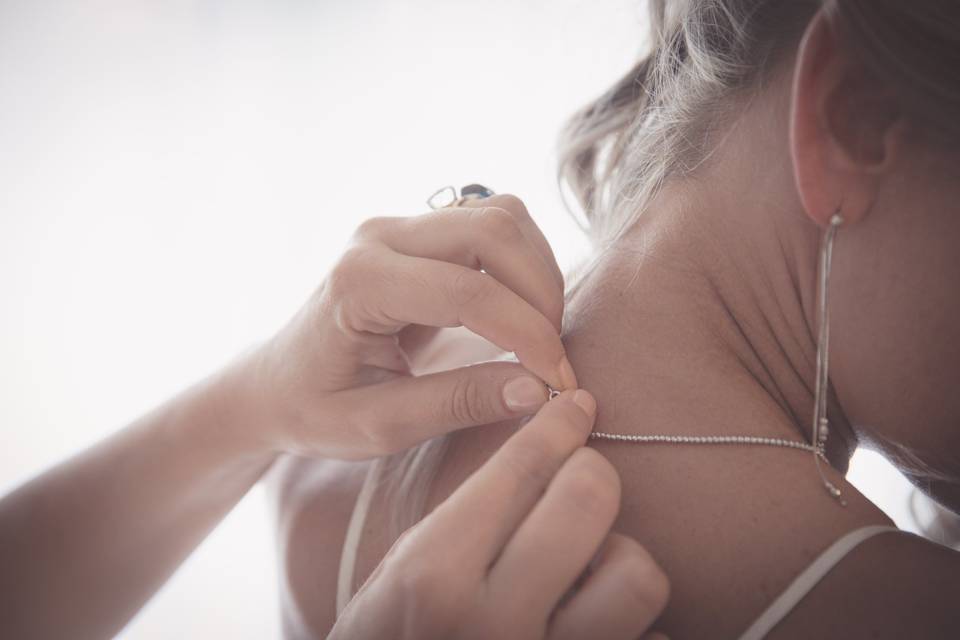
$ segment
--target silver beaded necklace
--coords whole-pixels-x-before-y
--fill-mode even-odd
[[[742,435],[708,436],[653,434],[623,434],[594,431],[589,434],[590,439],[645,444],[674,444],[715,445],[719,444],[772,446],[796,449],[811,452],[819,475],[827,492],[843,506],[848,506],[840,490],[825,475],[821,466],[821,461],[829,463],[825,454],[825,446],[829,431],[826,414],[828,377],[829,315],[827,291],[832,260],[833,244],[837,229],[844,222],[840,214],[834,214],[826,231],[820,254],[818,310],[819,314],[819,329],[815,391],[815,407],[812,431],[812,444],[783,438]],[[560,392],[548,386],[549,400],[557,397]]]
[[[675,435],[659,434],[623,434],[594,431],[589,434],[589,439],[649,444],[697,444],[701,445],[714,444],[754,445],[777,446],[802,450],[814,453],[818,455],[825,455],[816,447],[806,442],[790,440],[783,438],[740,435],[714,436]],[[561,392],[548,387],[550,400],[557,397]]]
[[[818,304],[819,330],[817,346],[814,419],[812,429],[812,443],[781,438],[742,435],[706,436],[655,434],[619,434],[595,431],[590,433],[589,439],[644,444],[731,445],[749,445],[772,446],[802,450],[812,453],[817,471],[828,494],[837,500],[840,505],[847,506],[840,490],[824,474],[821,462],[829,463],[824,452],[829,431],[827,416],[829,318],[827,293],[834,239],[838,228],[844,222],[838,210],[829,221],[820,251]],[[439,189],[428,199],[427,204],[433,209],[458,206],[467,200],[492,196],[494,192],[483,185],[471,184],[461,189],[459,195],[455,187],[449,186]],[[557,397],[560,392],[547,386],[550,400]]]

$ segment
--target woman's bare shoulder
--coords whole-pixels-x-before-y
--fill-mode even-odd
[[[347,526],[358,494],[370,462],[346,462],[285,456],[271,470],[266,484],[275,516],[280,579],[281,611],[285,638],[325,637],[335,620],[336,591],[340,557]]]
[[[815,558],[845,533],[865,525],[890,523],[883,515],[847,486],[848,508],[841,507],[825,494],[810,459],[799,452],[737,447],[724,448],[671,446],[651,447],[601,442],[594,444],[618,469],[622,482],[622,505],[614,530],[633,536],[651,552],[671,579],[671,599],[657,626],[673,638],[738,637]]]
[[[957,605],[957,596],[960,592],[960,553],[912,534],[892,533],[873,537],[852,550],[787,617],[770,634],[770,639],[789,640],[796,638],[865,637],[881,639],[918,638],[953,638],[960,627],[960,609]]]
[[[886,516],[831,469],[824,469],[834,483],[842,484],[848,506],[843,508],[825,492],[810,451],[771,446],[655,444],[594,440],[589,442],[617,468],[622,482],[621,511],[613,529],[636,538],[657,559],[671,580],[671,600],[656,626],[672,638],[738,637],[817,556],[845,533],[863,526],[891,523]],[[638,272],[632,263],[625,266],[609,261],[571,303],[564,341],[581,385],[593,392],[599,406],[595,431],[632,435],[752,435],[804,441],[795,424],[808,423],[802,411],[794,415],[777,396],[777,384],[764,384],[712,328],[698,325],[699,314],[709,314],[709,291],[680,288],[669,296],[690,301],[684,316],[662,298],[651,298],[647,291],[661,271]],[[808,392],[801,384],[795,393],[798,407]]]

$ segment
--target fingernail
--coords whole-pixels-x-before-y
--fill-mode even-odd
[[[575,389],[577,386],[577,380],[572,367],[567,357],[565,355],[561,361],[558,370],[559,377],[564,389]]]
[[[577,389],[573,395],[572,400],[586,412],[589,416],[593,416],[596,410],[596,402],[590,393],[582,389]]]
[[[510,380],[504,385],[502,395],[506,406],[513,411],[532,411],[537,409],[547,401],[547,393],[545,385],[538,380],[528,376],[521,376]]]

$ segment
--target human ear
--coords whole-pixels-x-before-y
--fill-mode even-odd
[[[899,158],[907,123],[895,95],[880,79],[859,61],[841,39],[842,31],[822,9],[810,22],[799,45],[793,72],[790,121],[790,150],[796,184],[805,213],[818,225],[825,226],[834,213],[840,212],[846,223],[855,223],[867,215],[875,198],[879,183]]]

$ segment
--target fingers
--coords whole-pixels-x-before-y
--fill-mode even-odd
[[[664,573],[645,549],[633,539],[616,533],[611,533],[602,547],[591,572],[572,598],[557,610],[550,625],[549,640],[572,640],[587,637],[631,640],[642,636],[644,640],[667,640],[663,634],[652,632],[642,635],[653,623],[663,610],[669,597],[669,583]]]
[[[610,463],[594,449],[583,447],[573,453],[553,479],[544,495],[508,542],[490,572],[492,590],[511,593],[511,605],[524,609],[551,611],[584,571],[606,538],[620,507],[620,484],[618,475]]]
[[[367,455],[385,455],[408,448],[427,439],[461,428],[496,422],[509,418],[533,413],[548,400],[546,386],[520,365],[507,362],[488,362],[415,377],[403,376],[389,381],[339,392],[331,401],[335,401],[338,415],[353,416],[351,420],[366,441]]]
[[[522,215],[497,207],[464,207],[443,210],[415,217],[375,219],[365,224],[360,233],[375,238],[400,254],[449,262],[473,269],[482,269],[526,301],[551,321],[556,331],[560,331],[563,306],[563,279],[557,280],[558,268],[550,253],[551,263],[546,261],[538,244],[529,237],[530,232],[524,220],[536,228],[524,209]]]
[[[428,535],[421,536],[430,554],[442,547],[464,559],[471,567],[485,572],[541,496],[553,477],[572,453],[583,446],[592,427],[596,403],[587,391],[565,392],[548,403],[445,501],[429,515]],[[473,522],[477,525],[465,530],[463,522]]]
[[[498,194],[485,199],[485,205],[500,207],[519,214],[518,219],[533,243],[537,245],[544,260],[552,269],[562,289],[564,285],[564,278],[551,247],[539,226],[535,222],[520,198],[510,194]]]
[[[539,251],[541,257],[554,274],[554,278],[562,290],[564,285],[564,279],[553,252],[545,236],[530,214],[521,199],[511,194],[497,194],[487,198],[467,200],[459,206],[464,208],[493,207],[503,209],[513,214],[524,233]]]
[[[348,272],[338,272],[330,279],[331,295],[337,306],[338,322],[346,328],[361,332],[390,333],[409,323],[441,327],[464,326],[505,350],[515,352],[521,363],[553,387],[560,389],[576,387],[576,380],[557,331],[547,318],[518,295],[489,275],[451,263],[384,252],[371,255],[361,255],[349,261],[353,267]]]
[[[520,200],[513,196],[502,195],[480,200],[468,200],[462,206],[420,216],[405,218],[374,218],[362,224],[356,236],[404,256],[423,258],[438,263],[457,264],[474,271],[482,269],[495,281],[539,312],[559,334],[563,312],[563,278],[550,246]],[[383,332],[399,329],[396,320],[384,323],[380,313],[379,301],[384,282],[393,288],[395,295],[403,295],[411,281],[400,281],[389,270],[393,266],[379,261],[379,253],[366,251],[356,265],[340,268],[340,273],[359,272],[363,277],[341,278],[348,285],[340,288],[344,296],[364,296],[366,303],[351,305],[360,317],[353,321],[363,327],[367,316],[373,316],[369,330]],[[576,388],[576,379],[568,362],[554,363],[556,374],[545,374],[538,360],[548,359],[552,354],[530,355],[541,353],[539,345],[533,344],[526,355],[516,352],[521,362],[557,389]],[[403,331],[403,347],[412,353],[435,334],[433,327],[449,326],[438,321],[412,324]],[[476,279],[465,276],[457,286],[468,299],[488,288]],[[526,343],[526,337],[539,331],[535,326],[525,334],[518,334],[512,342]],[[506,346],[503,337],[498,341],[482,334],[503,349],[517,351]],[[507,337],[520,322],[508,319]]]

